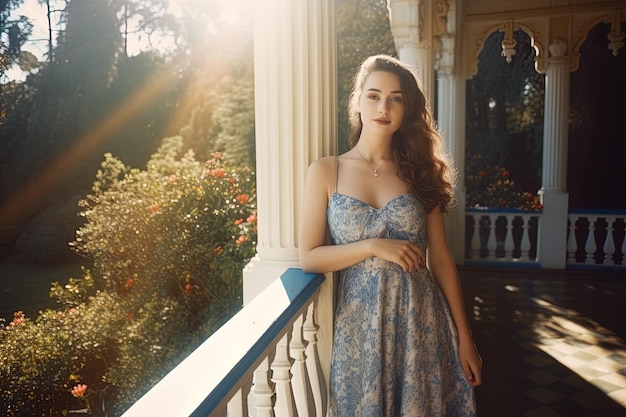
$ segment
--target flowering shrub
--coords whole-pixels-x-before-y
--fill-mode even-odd
[[[182,143],[178,137],[166,139],[144,170],[129,168],[111,155],[106,155],[93,186],[93,193],[80,202],[85,223],[77,232],[71,248],[91,261],[91,267],[83,269],[82,277],[69,279],[65,285],[53,283],[50,294],[63,305],[59,309],[43,311],[33,322],[19,313],[0,333],[0,416],[39,416],[66,415],[71,410],[88,409],[93,416],[119,415],[242,306],[242,268],[254,254],[256,243],[255,181],[251,169],[225,167],[220,153],[202,165],[191,152],[179,157]]]
[[[497,208],[521,208],[525,210],[540,210],[543,208],[537,196],[529,192],[522,192],[510,177],[510,172],[503,167],[497,165],[492,167],[487,167],[480,154],[475,155],[467,154],[466,181],[466,205],[469,207],[479,206]]]

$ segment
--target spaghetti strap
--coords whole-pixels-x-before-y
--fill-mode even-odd
[[[338,176],[339,164],[338,156],[335,156],[336,166],[336,176],[335,187],[334,192],[337,193],[338,180]]]

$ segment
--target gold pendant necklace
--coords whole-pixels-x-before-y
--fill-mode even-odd
[[[358,149],[357,147],[354,148],[360,156],[368,165],[373,171],[373,173],[374,177],[378,177],[380,174],[380,170],[385,164],[388,160],[383,161],[383,162],[378,168],[374,168],[370,163],[361,153]]]

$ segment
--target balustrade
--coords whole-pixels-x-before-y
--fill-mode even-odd
[[[124,413],[122,417],[166,416],[171,417],[201,416],[206,417],[293,417],[323,417],[326,412],[326,385],[317,351],[318,327],[316,323],[316,306],[318,291],[324,279],[323,275],[305,274],[299,269],[289,269],[225,324]]]
[[[569,268],[626,268],[626,238],[625,240],[626,211],[608,210],[591,210],[571,209],[568,216],[567,264]]]
[[[526,212],[519,209],[469,208],[466,212],[466,241],[465,264],[490,264],[495,262],[500,264],[513,263],[518,265],[525,264],[529,266],[538,266],[537,259],[537,238],[539,231],[539,219],[542,212]]]
[[[541,212],[527,212],[517,209],[466,208],[466,240],[465,263],[471,265],[480,264],[489,266],[498,265],[513,265],[539,266],[537,255],[537,235],[542,232],[539,227]],[[567,247],[561,249],[567,257],[567,268],[612,269],[626,268],[626,211],[612,210],[592,210],[570,209],[568,217],[568,225]]]

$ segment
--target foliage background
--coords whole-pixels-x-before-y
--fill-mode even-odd
[[[543,120],[544,75],[537,73],[534,68],[535,52],[527,35],[520,29],[513,34],[516,41],[516,52],[510,64],[501,56],[501,43],[505,35],[499,31],[488,37],[480,54],[477,74],[467,82],[466,151],[466,206],[505,207],[520,207],[526,209],[541,209],[536,193],[541,186],[541,167]]]
[[[250,168],[230,168],[223,165],[222,155],[218,153],[204,164],[197,161],[191,151],[182,154],[182,138],[168,138],[148,162],[146,170],[130,168],[109,154],[105,155],[91,193],[80,202],[85,221],[71,245],[76,252],[89,259],[92,267],[84,268],[82,277],[70,278],[66,284],[52,283],[50,294],[62,307],[44,311],[33,322],[19,312],[0,334],[0,414],[8,416],[38,416],[59,415],[80,406],[69,391],[76,383],[88,384],[87,396],[93,416],[119,415],[242,306],[241,268],[253,256],[256,245],[255,178]]]

